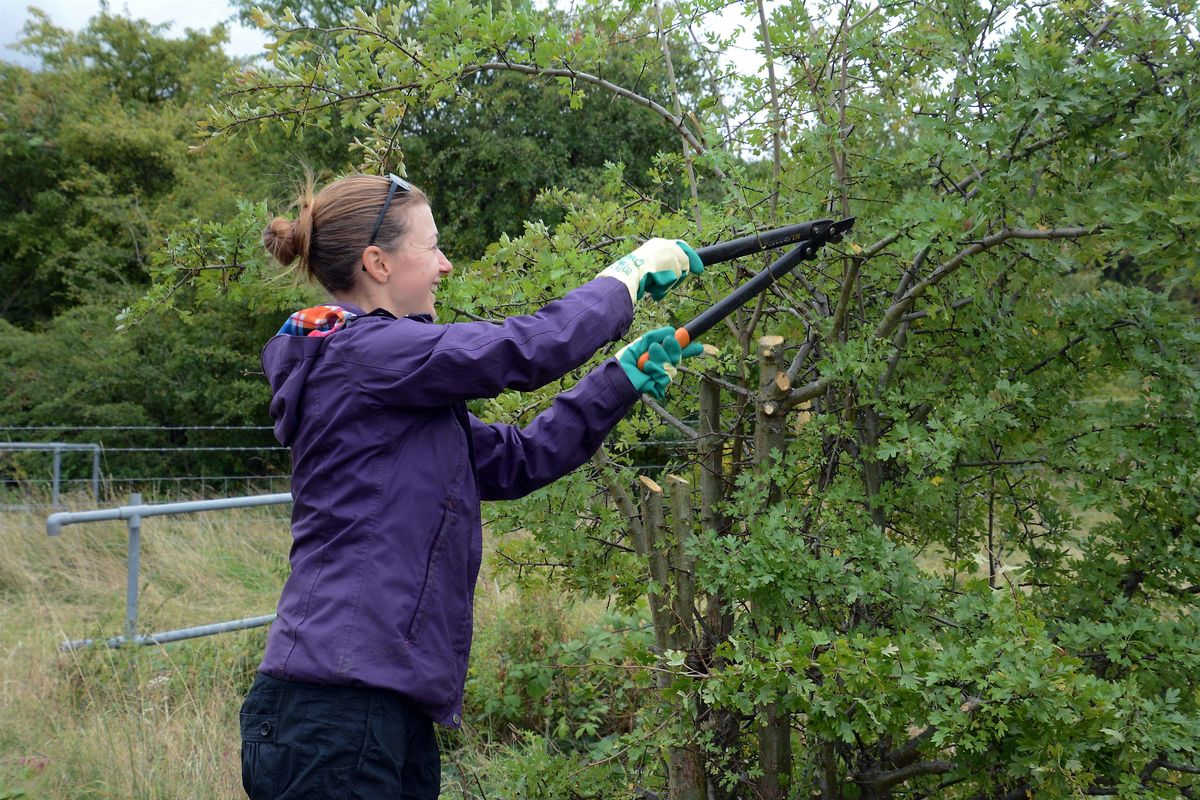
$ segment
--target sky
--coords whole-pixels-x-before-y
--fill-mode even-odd
[[[220,0],[203,0],[189,3],[178,0],[112,0],[109,8],[114,12],[128,11],[133,17],[146,19],[153,23],[173,23],[172,32],[180,35],[185,28],[209,28],[223,21],[230,22],[230,42],[226,50],[237,56],[253,55],[261,51],[265,38],[258,29],[242,27],[233,20],[234,13],[227,3]],[[100,0],[0,0],[0,60],[31,67],[36,65],[36,60],[11,48],[28,18],[27,8],[32,5],[47,13],[55,25],[73,30],[80,30],[100,9]],[[734,49],[728,53],[744,70],[756,61],[754,54],[747,51],[755,45],[748,30],[739,42],[746,50]],[[728,9],[717,25],[729,31],[739,24],[747,27],[758,24],[755,18],[742,19],[736,6]]]
[[[232,20],[235,12],[222,0],[210,0],[189,3],[178,0],[112,0],[110,10],[115,13],[127,11],[136,18],[143,18],[155,23],[174,23],[171,32],[178,35],[188,28],[208,29],[223,21],[231,22],[228,50],[233,55],[251,55],[260,51],[265,38],[257,29],[242,27]],[[36,62],[28,56],[10,48],[17,40],[28,17],[27,7],[34,6],[47,13],[54,24],[72,30],[80,30],[100,9],[99,0],[0,0],[0,59],[26,66],[34,66]]]

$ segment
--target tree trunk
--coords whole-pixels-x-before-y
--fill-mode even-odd
[[[700,387],[699,451],[701,500],[700,505],[700,530],[725,533],[730,523],[719,510],[719,504],[724,501],[726,481],[724,465],[725,439],[721,422],[721,388],[715,381],[703,378]],[[707,708],[699,703],[698,718],[702,728],[711,730],[715,752],[723,758],[721,763],[710,760],[705,770],[713,800],[727,800],[732,794],[718,785],[715,774],[740,752],[738,737],[740,727],[736,716],[728,710]],[[717,646],[727,640],[732,631],[733,617],[719,592],[706,595],[699,656],[702,668],[715,673],[723,668],[723,661],[713,656]],[[743,771],[735,766],[734,771]]]
[[[690,484],[680,476],[670,475],[667,479],[670,490],[670,501],[674,542],[671,573],[674,579],[672,647],[688,653],[687,664],[693,670],[701,668],[697,654],[699,648],[696,634],[694,598],[693,558],[685,552],[692,527]],[[689,741],[669,749],[668,758],[668,783],[670,800],[707,800],[706,779],[703,760],[693,738],[689,737]],[[682,701],[687,707],[682,717],[685,721],[698,719],[696,700],[689,699]],[[668,677],[666,673],[659,673],[660,688],[665,689]]]
[[[780,401],[788,389],[785,368],[782,336],[765,336],[759,339],[760,373],[760,399],[756,421],[754,458],[758,469],[763,471],[770,468],[772,451],[786,452],[785,427],[786,417]],[[761,800],[782,800],[786,794],[791,775],[791,732],[789,715],[772,701],[764,710],[765,723],[759,730],[759,762],[762,774],[756,783],[757,797]],[[768,487],[768,505],[779,503],[782,497],[782,489],[773,480]]]
[[[656,482],[642,475],[639,479],[645,489],[641,505],[641,536],[635,542],[635,549],[648,561],[650,577],[654,585],[647,593],[657,649],[660,657],[671,645],[672,620],[667,599],[669,595],[669,582],[667,562],[660,545],[664,521],[663,500],[663,490]]]

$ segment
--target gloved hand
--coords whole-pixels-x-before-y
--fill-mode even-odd
[[[695,251],[684,242],[652,238],[631,253],[618,260],[601,272],[600,276],[613,276],[627,285],[634,303],[647,293],[655,300],[662,300],[668,290],[681,281],[688,273],[699,274],[703,272],[704,266]]]
[[[682,358],[695,356],[705,352],[704,346],[695,342],[682,349],[674,337],[674,329],[666,326],[647,333],[617,352],[616,358],[635,389],[640,393],[648,394],[662,400],[666,389],[676,374],[675,366]],[[644,371],[638,368],[637,363],[643,353],[649,352],[649,357],[644,366]]]

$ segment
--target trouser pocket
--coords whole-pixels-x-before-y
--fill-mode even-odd
[[[240,717],[243,787],[250,800],[340,800],[349,796],[364,744],[369,697],[361,691],[283,681],[259,674],[242,707]]]
[[[255,714],[242,711],[240,718],[242,753],[242,781],[244,790],[250,800],[274,800],[278,793],[278,776],[281,759],[280,746],[276,740],[279,724],[279,714]]]

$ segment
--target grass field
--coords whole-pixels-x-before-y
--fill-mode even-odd
[[[237,732],[238,709],[258,663],[265,641],[265,629],[236,632],[162,646],[59,652],[63,640],[120,634],[124,616],[127,532],[124,522],[69,525],[57,539],[46,536],[44,512],[0,512],[0,800],[21,797],[54,800],[116,798],[244,798],[240,783],[240,743]],[[287,506],[144,519],[142,533],[140,632],[152,632],[272,612],[285,574],[289,542]],[[484,579],[477,600],[477,627],[512,600],[513,594]],[[456,734],[459,751],[447,760],[443,787],[449,796],[460,775],[474,771],[463,759],[463,741],[469,732]]]
[[[67,526],[58,538],[45,535],[45,511],[0,512],[0,799],[241,798],[238,710],[261,657],[267,629],[260,628],[160,646],[60,651],[64,640],[109,637],[123,632],[128,528],[122,521]],[[604,749],[587,750],[611,734],[632,730],[652,677],[638,672],[630,651],[650,647],[644,612],[613,618],[603,602],[575,600],[542,583],[504,589],[491,544],[485,535],[485,559],[476,598],[476,642],[467,689],[466,726],[459,732],[443,732],[443,797],[497,799],[523,796],[522,781],[577,774],[585,763],[609,761]],[[142,530],[140,632],[147,633],[271,613],[287,571],[288,505],[144,519]],[[926,552],[926,569],[944,568],[944,554]],[[572,796],[571,786],[543,787],[545,796]],[[1023,554],[1004,552],[1002,561],[1011,567],[1023,563]],[[556,751],[554,741],[580,744]],[[90,499],[79,497],[78,508],[91,508]]]
[[[0,517],[0,798],[207,798],[240,796],[240,748],[236,732],[237,709],[263,647],[264,630],[247,631],[167,646],[120,650],[94,649],[64,654],[57,647],[63,640],[120,633],[124,616],[126,526],[120,522],[68,526],[59,538],[45,536],[45,513],[9,512]],[[143,523],[141,631],[149,632],[271,612],[282,580],[288,541],[286,507],[147,519]]]

